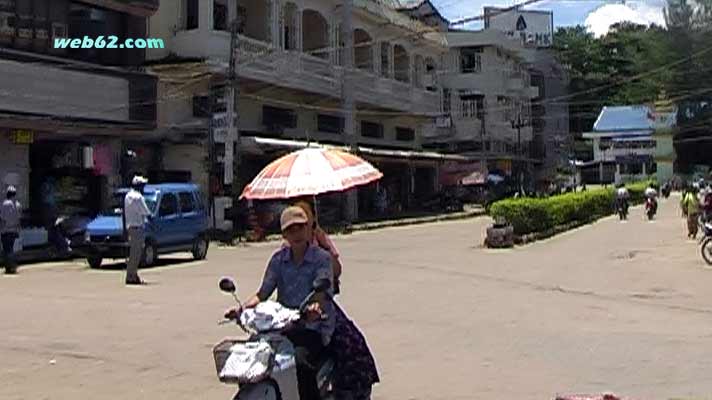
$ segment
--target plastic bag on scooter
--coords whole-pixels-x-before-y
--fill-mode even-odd
[[[294,310],[287,308],[276,302],[272,301],[267,301],[258,304],[255,308],[244,310],[240,316],[242,325],[259,332],[282,329],[290,323],[299,319],[300,315],[298,310]]]
[[[221,379],[233,379],[239,382],[254,382],[263,378],[269,373],[273,362],[274,354],[273,350],[269,343],[262,341],[257,342],[244,342],[238,343],[230,348],[230,353],[219,375]]]

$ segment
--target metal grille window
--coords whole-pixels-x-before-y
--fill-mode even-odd
[[[183,8],[185,14],[183,19],[184,27],[187,30],[197,29],[199,26],[199,0],[183,0],[184,7]]]
[[[476,100],[473,98],[461,99],[460,106],[460,116],[464,118],[476,118],[477,114]]]
[[[344,120],[342,117],[322,114],[321,114],[317,115],[317,121],[318,131],[321,132],[340,134],[343,133],[344,127]]]
[[[451,110],[451,90],[446,88],[444,88],[442,94],[442,111],[445,115],[450,114]]]
[[[482,71],[482,64],[481,60],[482,48],[463,48],[461,51],[461,73],[478,73]]]
[[[376,138],[383,138],[384,134],[383,125],[377,123],[366,121],[361,121],[361,135],[365,137]]]
[[[414,141],[415,139],[415,130],[410,128],[398,127],[396,129],[396,139],[399,141]]]
[[[227,0],[214,0],[213,5],[213,20],[214,24],[213,29],[216,30],[229,31],[228,22],[228,13]]]

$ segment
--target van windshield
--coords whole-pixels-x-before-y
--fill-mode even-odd
[[[112,198],[112,202],[108,208],[102,212],[102,215],[109,216],[120,216],[122,212],[124,200],[126,193],[125,191],[115,192]],[[151,193],[146,193],[144,196],[146,203],[151,213],[155,212],[157,200],[157,193]]]

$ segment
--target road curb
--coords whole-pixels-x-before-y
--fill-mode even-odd
[[[453,221],[474,218],[486,215],[485,209],[477,209],[475,210],[467,211],[458,213],[437,215],[433,216],[409,218],[398,220],[376,222],[370,223],[356,224],[351,227],[350,232],[365,231],[387,228],[394,227],[398,227],[438,222]]]
[[[346,229],[333,231],[326,231],[331,235],[347,235],[361,231],[370,231],[380,229],[426,224],[428,223],[443,222],[470,219],[487,215],[484,208],[475,208],[470,210],[456,213],[435,215],[423,217],[417,217],[367,223],[355,224]],[[227,247],[238,246],[241,244],[253,245],[283,240],[282,236],[277,234],[267,236],[264,240],[257,242],[243,241],[232,245],[219,242],[215,243],[220,247]]]

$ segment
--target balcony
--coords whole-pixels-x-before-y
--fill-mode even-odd
[[[138,16],[148,17],[154,14],[159,10],[160,0],[85,0],[85,2],[95,4],[110,9]]]
[[[237,71],[239,76],[275,85],[309,92],[313,92],[336,98],[341,97],[341,80],[343,68],[331,64],[328,60],[293,50],[277,50],[269,43],[240,35],[238,40]],[[369,104],[377,107],[415,113],[435,113],[439,110],[440,98],[438,93],[414,87],[407,83],[381,77],[370,71],[354,70],[351,76],[354,82],[355,99],[358,103]],[[190,30],[177,32],[174,42],[175,52],[178,56],[211,59],[226,63],[229,58],[230,33],[221,31]]]

